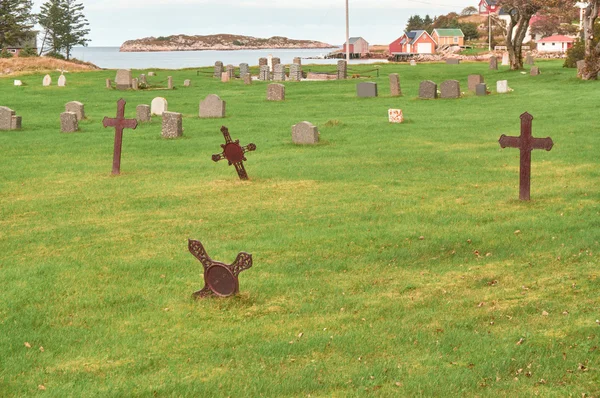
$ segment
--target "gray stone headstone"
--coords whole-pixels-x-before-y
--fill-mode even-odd
[[[241,63],[239,66],[240,73],[240,77],[242,77],[242,79],[245,75],[250,74],[250,72],[249,65],[246,63]]]
[[[43,81],[43,86],[50,86],[52,82],[52,80],[51,76],[47,74],[47,75],[44,76]]]
[[[60,114],[61,127],[61,131],[67,133],[74,132],[78,131],[78,124],[77,115],[73,112],[64,112]]]
[[[347,78],[347,64],[345,60],[339,60],[337,63],[337,78],[338,80],[342,80]]]
[[[7,107],[0,106],[0,130],[15,130],[21,128],[21,116],[16,116],[15,111]]]
[[[269,81],[270,79],[270,70],[268,65],[261,65],[260,67],[259,76],[259,80],[265,81]]]
[[[276,65],[281,64],[280,58],[278,57],[274,57],[272,58],[272,62],[273,70],[274,70]]]
[[[476,86],[479,84],[484,83],[484,78],[482,75],[476,74],[474,75],[469,75],[468,78],[468,87],[469,91],[476,91]]]
[[[399,76],[397,73],[393,73],[389,75],[389,79],[391,96],[401,96],[402,94],[400,84]]]
[[[152,77],[157,75],[155,74],[157,73],[150,71],[152,72],[148,72],[148,76],[152,76]]]
[[[22,118],[21,116],[14,115],[11,119],[11,130],[20,130],[22,126]]]
[[[289,80],[292,81],[301,81],[302,79],[302,66],[299,64],[294,63],[290,65]]]
[[[139,89],[138,80],[137,78],[133,78],[132,81],[132,88],[133,90],[137,90]]]
[[[119,69],[117,72],[115,80],[117,90],[126,90],[131,88],[132,84],[132,75],[131,70],[125,69]]]
[[[221,76],[224,70],[223,69],[223,63],[220,61],[216,61],[215,64],[214,68],[214,72],[213,76],[216,78],[221,78]]]
[[[423,81],[420,83],[419,92],[419,98],[424,99],[435,99],[438,97],[437,94],[437,85],[434,81],[426,80],[428,81]]]
[[[259,66],[264,66],[268,65],[268,61],[267,58],[263,57],[259,58]]]
[[[245,85],[251,85],[252,83],[252,77],[249,73],[244,75],[243,76],[243,80]]]
[[[293,64],[301,65],[302,63],[301,57],[295,57],[293,60]]]
[[[66,85],[66,77],[64,75],[60,75],[58,79],[58,81],[57,85],[60,87],[65,87]]]
[[[440,86],[441,98],[459,98],[461,95],[460,89],[460,85],[459,81],[455,80],[448,80],[443,82]]]
[[[451,65],[456,65],[460,64],[460,59],[450,58],[452,59],[446,59],[446,64]]]
[[[112,89],[112,83],[111,79],[106,79],[106,88],[108,89]]]
[[[580,79],[582,77],[584,68],[585,68],[586,63],[585,60],[579,60],[581,61],[577,61],[576,66],[577,64],[577,75]]]
[[[305,121],[292,126],[292,139],[293,143],[298,144],[315,144],[319,142],[319,132],[316,126],[315,126],[309,122]]]
[[[145,74],[140,74],[138,81],[140,85],[144,85],[147,86],[147,79]]]
[[[162,115],[162,137],[167,139],[180,137],[183,135],[182,118],[182,114],[180,113],[164,111]]]
[[[534,59],[531,53],[528,53],[525,60],[525,64],[530,65],[534,65]]]
[[[532,66],[530,71],[530,75],[533,76],[538,76],[540,73],[539,67],[535,66]]]
[[[365,98],[366,97],[377,97],[378,94],[377,89],[377,83],[371,82],[362,82],[357,84],[357,96]]]
[[[476,89],[475,91],[477,96],[486,96],[487,94],[487,87],[485,83],[481,83],[476,85]]]
[[[191,85],[191,80],[187,79],[185,80],[184,81],[183,86],[186,87],[190,87]]]
[[[272,83],[274,84],[269,84],[267,88],[267,100],[272,101],[284,101],[285,99],[285,86],[281,84],[280,84]]]
[[[416,60],[412,59],[410,61],[410,66],[417,66],[417,64]]]
[[[281,64],[282,63],[278,63],[274,65],[274,69],[273,80],[276,81],[285,81],[286,76],[285,71],[285,65]]]
[[[489,60],[489,69],[492,70],[498,70],[498,58],[494,56],[491,56]]]
[[[162,97],[157,97],[152,100],[151,105],[151,114],[154,115],[162,116],[162,113],[168,110],[168,103],[166,99]]]
[[[230,80],[235,78],[235,68],[233,65],[229,64],[226,67],[226,71],[228,75]]]
[[[173,81],[173,80],[172,76],[168,76],[167,81],[168,85],[168,89],[171,90],[174,88]]]
[[[497,81],[497,93],[508,93],[509,89],[507,80],[503,80],[501,81]]]
[[[149,105],[141,104],[136,107],[136,118],[139,122],[143,122],[143,123],[152,121],[151,120],[151,108]]]
[[[209,94],[204,100],[200,102],[199,107],[199,118],[225,118],[226,102],[220,99],[220,97],[214,94]]]
[[[65,105],[65,112],[70,112],[75,113],[76,116],[78,121],[85,119],[85,117],[84,104],[78,101],[72,101],[66,104]]]

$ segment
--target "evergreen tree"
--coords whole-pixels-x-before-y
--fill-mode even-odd
[[[86,46],[89,39],[85,38],[91,29],[88,28],[89,24],[83,13],[84,7],[82,3],[75,3],[75,0],[63,0],[64,7],[66,16],[64,33],[61,40],[62,48],[65,50],[67,61],[70,57],[71,51],[74,46],[79,45]]]
[[[44,39],[44,43],[49,42],[49,52],[54,53],[64,52],[68,60],[71,54],[72,48],[77,45],[81,45],[85,46],[89,40],[86,37],[90,30],[86,27],[90,25],[89,24],[83,13],[84,7],[82,3],[76,3],[75,0],[49,0],[41,6],[38,21],[45,31]]]
[[[31,12],[32,0],[0,0],[0,48],[16,45],[26,40],[31,33],[32,23],[33,18]]]
[[[408,20],[405,30],[407,32],[414,30],[422,30],[424,25],[424,22],[422,18],[418,15],[412,15]]]

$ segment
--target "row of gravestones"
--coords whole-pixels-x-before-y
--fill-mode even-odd
[[[42,84],[44,87],[51,86],[52,82],[52,80],[51,76],[47,74],[47,75],[44,76]],[[66,77],[62,74],[61,74],[58,79],[57,86],[62,87],[66,86]]]
[[[259,58],[259,71],[258,80],[269,81],[269,80],[280,81],[285,81],[287,76],[290,81],[298,81],[302,80],[302,72],[301,59],[297,56],[289,68],[289,74],[286,74],[286,66],[280,63],[280,59],[275,57],[272,60],[272,74],[267,58]],[[215,62],[213,77],[220,78],[224,82],[228,82],[235,77],[235,67],[232,65],[228,65],[224,68],[222,61]],[[250,66],[246,63],[239,64],[240,76],[246,84],[251,84]],[[338,79],[347,79],[347,64],[345,60],[340,60],[337,64],[337,68],[336,75]]]
[[[145,88],[149,87],[149,85],[145,74],[141,74],[138,78],[133,78],[131,70],[127,69],[119,69],[116,74],[115,81],[116,89],[121,90],[125,90],[130,89],[137,90],[141,88]],[[167,89],[174,89],[174,85],[172,76],[167,76]],[[106,88],[112,88],[112,82],[110,79],[106,79]],[[184,81],[184,87],[188,87],[191,85],[191,81],[188,79]],[[147,76],[156,76],[155,72],[149,72]]]
[[[494,70],[498,70],[498,58],[495,56],[493,56],[489,58],[489,69]],[[509,59],[509,55],[508,53],[504,53],[502,59],[502,66],[506,66],[510,64]],[[526,55],[525,64],[530,65],[534,65],[534,59],[533,57],[530,53]]]

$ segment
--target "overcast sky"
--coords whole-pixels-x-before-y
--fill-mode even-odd
[[[206,35],[221,33],[239,34],[260,37],[283,36],[290,38],[317,40],[339,45],[345,41],[345,0],[152,0],[81,0],[85,7],[84,13],[90,23],[90,46],[118,46],[127,40],[151,36],[166,36],[175,34]],[[414,14],[435,16],[460,11],[468,6],[478,6],[478,0],[350,0],[350,36],[363,36],[370,44],[388,44],[401,35],[409,16]],[[36,12],[45,0],[34,0]]]

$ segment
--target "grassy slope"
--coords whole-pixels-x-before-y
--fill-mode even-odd
[[[0,79],[1,102],[23,116],[23,132],[0,132],[0,282],[4,289],[0,299],[0,396],[34,395],[42,384],[52,396],[182,396],[363,396],[367,390],[377,395],[590,395],[599,397],[598,376],[599,315],[598,254],[600,247],[598,82],[580,82],[557,62],[539,62],[543,75],[536,77],[505,71],[489,71],[485,64],[382,66],[378,99],[356,99],[354,81],[286,83],[286,102],[265,102],[266,84],[221,83],[188,70],[158,73],[157,82],[172,74],[179,87],[176,91],[122,92],[104,90],[104,78],[115,78],[112,71],[69,74],[67,88],[41,88],[42,75],[23,76],[24,88],[12,87],[11,79]],[[160,139],[160,120],[125,132],[121,177],[110,177],[114,131],[102,128],[101,117],[115,114],[117,98],[127,98],[127,117],[135,116],[135,106],[159,95],[167,97],[170,110],[184,113],[184,138],[170,141]],[[254,267],[240,275],[241,294],[233,299],[192,301],[189,294],[202,287],[201,265],[187,252],[187,237],[201,239],[212,258],[230,262],[241,249],[254,254]],[[526,110],[534,115],[534,136],[554,138],[554,150],[533,153],[532,202],[518,202],[518,150],[498,148],[499,135],[519,133],[519,115]],[[469,73],[482,73],[493,88],[496,80],[508,79],[514,93],[478,98],[470,94],[459,100],[417,101],[419,80],[459,79],[464,91]],[[239,182],[232,167],[209,160],[221,147],[220,125],[227,124],[235,140],[257,143],[258,150],[248,155],[249,182]],[[60,134],[59,115],[67,101],[85,102],[88,119],[80,124],[82,133]],[[307,119],[320,127],[322,143],[313,147],[297,147],[290,143],[290,125]],[[197,103],[211,92],[227,100],[227,119],[197,120]],[[404,97],[389,98],[387,73],[400,73]],[[402,107],[407,121],[401,125],[387,124],[387,108]],[[194,82],[191,88],[180,87],[187,78]]]

